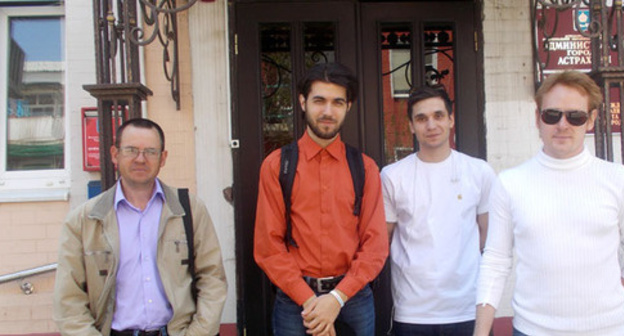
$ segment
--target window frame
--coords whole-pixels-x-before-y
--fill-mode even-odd
[[[8,71],[8,40],[10,32],[9,22],[11,17],[60,17],[62,27],[61,40],[63,55],[63,80],[66,88],[68,75],[67,66],[66,33],[66,18],[64,5],[52,6],[48,5],[26,6],[19,6],[16,2],[15,6],[0,6],[0,50],[4,55],[0,60],[0,129],[4,130],[0,138],[0,203],[9,202],[46,201],[68,200],[69,194],[69,180],[70,150],[68,133],[69,125],[69,119],[67,99],[67,90],[64,90],[63,124],[64,128],[64,169],[54,169],[23,171],[7,171],[7,156],[8,122],[7,109]]]

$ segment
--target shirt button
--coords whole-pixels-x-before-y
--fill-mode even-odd
[[[148,278],[147,276],[146,281],[148,281],[149,283],[150,279],[149,276]]]
[[[150,300],[149,298],[148,303],[150,303],[151,305],[152,301],[151,298]]]

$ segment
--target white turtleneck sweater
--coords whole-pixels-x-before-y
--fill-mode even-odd
[[[601,335],[624,336],[624,287],[621,282],[624,272],[622,256],[624,248],[624,166],[594,158],[587,149],[571,159],[559,160],[548,156],[542,151],[532,159],[519,166],[501,173],[498,182],[492,190],[487,244],[480,268],[477,303],[491,305],[496,308],[499,303],[506,279],[511,270],[513,261],[512,250],[516,253],[516,282],[512,302],[515,313],[513,324],[515,328],[529,335]]]

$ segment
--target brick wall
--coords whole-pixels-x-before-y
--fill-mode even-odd
[[[6,274],[56,262],[59,230],[69,208],[68,202],[42,202],[40,203],[0,203],[0,222],[2,227],[0,237],[0,274]],[[54,283],[54,272],[52,272],[5,283],[0,285],[0,332],[5,333],[26,333],[55,331],[56,327],[52,321],[52,295]],[[20,286],[25,280],[34,286],[34,292],[27,296],[21,291]]]
[[[147,86],[155,93],[147,99],[147,117],[155,121],[162,127],[165,134],[168,159],[160,174],[160,178],[166,183],[172,186],[182,186],[190,188],[192,192],[196,192],[195,169],[195,154],[193,107],[191,83],[190,54],[190,45],[188,39],[187,11],[178,14],[179,64],[180,94],[181,106],[180,110],[176,110],[176,106],[171,94],[170,82],[167,81],[163,69],[163,48],[157,41],[144,48],[145,62],[144,74]],[[172,55],[173,51],[170,47],[168,52]]]

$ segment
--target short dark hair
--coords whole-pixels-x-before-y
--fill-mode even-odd
[[[318,81],[335,84],[346,88],[347,102],[351,103],[355,101],[357,97],[358,85],[357,79],[351,70],[347,67],[339,63],[322,63],[311,67],[299,83],[298,88],[299,93],[307,99],[309,93],[314,82]]]
[[[431,98],[438,98],[442,99],[446,107],[447,111],[450,117],[452,114],[452,102],[445,89],[442,85],[437,85],[435,86],[423,86],[418,88],[411,91],[407,103],[407,114],[408,120],[412,121],[412,109],[414,105],[421,101]]]
[[[124,121],[122,125],[117,129],[116,134],[115,147],[119,148],[120,146],[122,134],[126,127],[131,126],[139,128],[150,129],[156,129],[159,135],[161,142],[161,151],[164,151],[165,147],[165,140],[164,133],[161,127],[155,122],[148,119],[140,118],[135,118]]]

